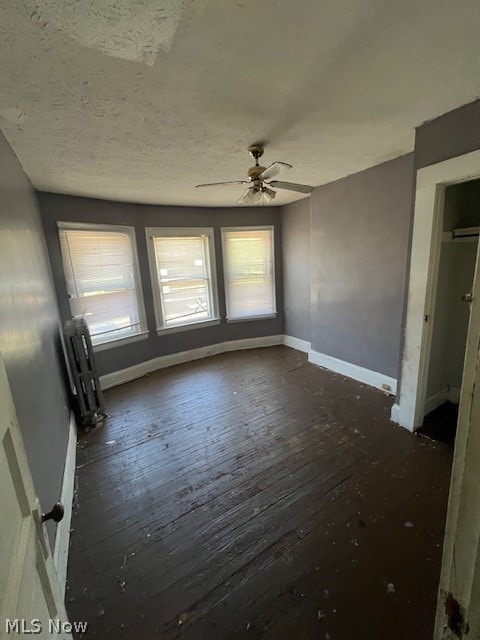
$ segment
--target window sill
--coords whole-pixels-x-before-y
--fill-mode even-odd
[[[265,320],[269,319],[273,319],[277,317],[277,313],[273,313],[273,314],[262,315],[258,316],[252,316],[236,318],[227,318],[227,323],[232,323],[248,321]]]
[[[94,353],[103,351],[109,349],[122,346],[131,343],[146,339],[148,338],[149,334],[148,332],[143,332],[138,334],[106,342],[100,343],[93,346]]]
[[[220,324],[220,319],[207,320],[209,321],[193,323],[186,325],[182,325],[157,329],[157,335],[161,336],[172,333],[177,333],[194,329],[198,329],[216,325]]]

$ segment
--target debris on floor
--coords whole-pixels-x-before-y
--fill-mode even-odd
[[[265,367],[268,350],[256,362],[249,353],[238,352],[232,368],[232,355],[162,371],[146,385],[137,381],[110,392],[110,430],[90,434],[88,447],[78,448],[80,508],[75,503],[67,601],[71,619],[90,619],[88,636],[100,640],[133,637],[140,626],[145,637],[200,638],[308,637],[317,640],[384,639],[396,628],[396,640],[413,640],[431,623],[441,557],[442,526],[447,502],[451,451],[389,424],[390,404],[377,389],[362,389],[353,381],[344,384],[343,400],[338,392],[341,381],[307,363],[283,384],[277,369]],[[192,408],[190,398],[200,391],[202,403]],[[243,404],[230,397],[241,387]],[[120,445],[106,446],[107,434]],[[162,606],[160,611],[151,595],[157,594]],[[403,556],[400,550],[407,543],[409,553]],[[204,365],[210,386],[204,384]]]
[[[183,625],[189,619],[190,615],[188,612],[183,612],[179,617],[177,622],[177,626],[179,627]]]

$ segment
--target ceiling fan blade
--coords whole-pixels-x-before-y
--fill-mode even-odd
[[[307,194],[312,192],[315,189],[312,186],[294,183],[279,181],[272,181],[267,184],[275,188],[283,189]]]
[[[275,162],[266,168],[260,176],[261,180],[269,180],[271,179],[283,171],[287,169],[291,169],[292,165],[282,162]]]
[[[211,187],[230,186],[234,185],[238,185],[249,184],[249,182],[247,181],[232,181],[230,182],[208,183],[196,185],[196,188]]]

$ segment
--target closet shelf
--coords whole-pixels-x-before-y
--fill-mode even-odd
[[[448,231],[444,231],[443,234],[442,241],[445,242],[473,241],[474,242],[478,240],[479,235],[480,231],[480,227],[470,227],[453,229]]]

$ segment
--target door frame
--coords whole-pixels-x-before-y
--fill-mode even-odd
[[[435,315],[435,306],[443,226],[443,215],[445,192],[447,186],[475,179],[480,177],[480,150],[431,165],[418,170],[416,176],[416,189],[405,329],[405,337],[400,380],[400,391],[391,413],[391,420],[412,431],[423,423],[429,363]]]

